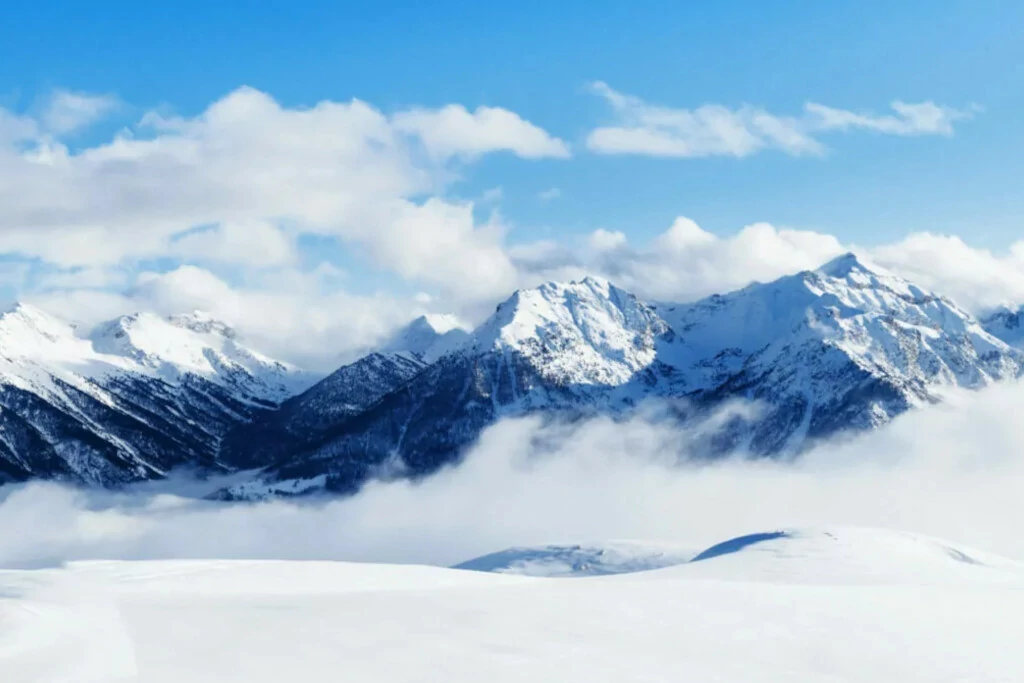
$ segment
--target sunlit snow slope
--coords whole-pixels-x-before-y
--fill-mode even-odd
[[[7,683],[69,682],[84,683],[336,682],[511,681],[661,682],[949,681],[1000,682],[1018,680],[1024,665],[1019,636],[1024,630],[1024,569],[1017,563],[933,539],[873,530],[830,529],[818,531],[769,532],[726,542],[697,561],[660,570],[568,581],[426,567],[339,563],[182,561],[81,563],[54,570],[0,572],[0,679]]]

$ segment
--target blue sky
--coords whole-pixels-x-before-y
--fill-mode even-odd
[[[980,103],[986,110],[951,139],[854,136],[832,141],[826,159],[796,159],[772,152],[745,159],[582,158],[526,164],[505,158],[488,159],[458,191],[470,196],[496,185],[504,189],[503,211],[517,223],[517,238],[606,226],[645,236],[661,231],[677,213],[691,216],[712,231],[730,232],[756,220],[830,231],[845,239],[871,243],[916,230],[969,231],[985,246],[1005,246],[1019,233],[1021,159],[1024,49],[1018,30],[1024,23],[1024,5],[1012,2],[688,2],[526,2],[502,4],[458,2],[304,3],[188,2],[172,3],[107,2],[100,11],[88,3],[17,3],[0,28],[0,102],[22,107],[54,87],[115,94],[140,110],[165,103],[180,112],[196,112],[240,84],[254,85],[290,106],[360,97],[387,111],[407,105],[484,104],[506,107],[568,141],[576,141],[609,114],[602,102],[583,90],[594,79],[652,102],[687,108],[710,102],[761,105],[772,111],[796,112],[807,99],[849,109],[884,110],[891,100],[933,100],[955,106]],[[537,190],[560,187],[560,202],[534,202]]]
[[[485,153],[447,157],[433,187],[397,192],[406,201],[475,201],[475,217],[482,226],[496,213],[506,233],[500,249],[551,241],[575,250],[598,230],[623,234],[633,249],[658,249],[658,239],[679,215],[693,219],[705,230],[726,240],[753,222],[829,235],[838,243],[873,248],[894,244],[913,234],[958,235],[975,248],[1003,254],[1020,238],[1022,209],[1024,76],[1024,3],[991,1],[815,2],[522,2],[505,4],[457,2],[183,2],[172,3],[15,2],[6,6],[0,34],[0,107],[14,116],[38,117],[56,91],[113,95],[119,104],[94,121],[59,136],[72,155],[105,144],[126,127],[143,140],[138,121],[149,111],[190,120],[244,85],[273,97],[283,110],[298,111],[325,100],[345,103],[357,97],[385,114],[461,104],[471,112],[481,105],[506,110],[571,147],[571,157],[494,149]],[[710,105],[804,121],[807,102],[873,118],[874,123],[808,129],[820,153],[795,155],[772,144],[748,154],[677,156],[600,153],[587,143],[595,129],[628,124],[594,87],[596,81],[636,100],[629,116],[642,116],[655,106],[683,112]],[[333,288],[309,274],[325,261],[345,274],[326,278],[354,296],[410,296],[422,290],[436,297],[451,281],[364,237],[326,238],[323,230],[294,232],[298,262],[269,267],[259,252],[243,263],[198,264],[231,287],[269,288],[268,281],[321,290]],[[92,290],[140,289],[134,278],[147,271],[165,273],[190,262],[184,251],[137,250],[137,255],[75,260],[21,236],[1,259],[34,274],[18,286],[17,273],[4,275],[7,298],[34,292],[51,271],[71,271]],[[947,131],[893,135],[890,103],[934,103],[955,114]],[[135,233],[97,233],[99,241],[146,241],[146,223],[162,213],[140,215]],[[781,257],[777,271],[805,261]],[[827,246],[808,250],[806,260],[831,251]],[[703,293],[710,285],[679,291],[678,296]],[[121,201],[139,188],[111,191]],[[933,252],[917,250],[915,258],[931,259]],[[714,285],[733,286],[735,277]]]

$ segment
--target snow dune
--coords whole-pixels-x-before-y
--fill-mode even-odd
[[[1024,565],[931,538],[876,530],[832,529],[769,532],[727,542],[682,565],[637,573],[563,580],[429,567],[320,562],[230,561],[87,562],[49,570],[0,572],[0,679],[6,683],[226,682],[413,681],[703,681],[1017,681],[1024,664],[1019,645],[1024,628]]]

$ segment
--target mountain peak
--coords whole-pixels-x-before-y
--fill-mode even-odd
[[[877,268],[866,265],[864,260],[856,254],[852,252],[846,252],[819,267],[816,272],[823,275],[836,278],[843,278],[847,277],[854,272],[859,272],[871,274],[876,272]]]
[[[226,323],[214,317],[209,313],[198,309],[189,314],[179,314],[168,316],[167,321],[177,327],[188,329],[203,334],[216,334],[227,339],[233,339],[237,336],[235,330]]]
[[[28,344],[30,337],[37,340],[40,335],[52,342],[60,338],[66,338],[74,336],[74,326],[68,322],[54,316],[33,305],[21,302],[17,302],[6,309],[0,316],[0,326],[3,330],[4,334],[5,347],[9,347],[20,339]]]
[[[14,317],[28,320],[45,321],[49,324],[55,324],[67,325],[66,322],[48,313],[35,305],[19,301],[14,303],[9,306],[0,314],[0,318],[5,318]]]
[[[474,331],[474,347],[479,352],[513,352],[528,359],[550,377],[557,377],[562,383],[619,385],[653,362],[659,339],[671,329],[652,309],[631,294],[597,278],[585,278],[579,281],[546,283],[535,288],[519,290],[499,306],[493,315]]]
[[[413,329],[430,330],[437,334],[444,334],[455,329],[459,329],[466,330],[466,326],[454,314],[443,314],[430,313],[421,315],[416,318],[405,327],[408,329]]]
[[[425,314],[416,318],[396,332],[380,350],[386,353],[403,353],[410,354],[420,360],[429,363],[458,347],[469,338],[469,333],[464,325],[456,316],[448,314]]]

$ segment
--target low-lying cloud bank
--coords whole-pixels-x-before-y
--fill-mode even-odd
[[[705,546],[737,534],[793,526],[858,525],[903,529],[942,537],[1024,559],[1024,538],[1018,526],[1023,515],[1024,426],[1017,417],[1024,406],[1024,385],[1016,383],[952,397],[947,403],[908,414],[886,428],[845,443],[823,444],[795,463],[732,461],[678,467],[677,458],[687,456],[695,434],[649,415],[622,424],[600,419],[571,427],[546,427],[534,419],[505,421],[487,431],[462,466],[445,471],[421,483],[375,482],[355,497],[322,503],[278,501],[250,505],[213,503],[153,491],[128,493],[85,492],[45,483],[5,488],[0,506],[0,566],[43,566],[74,559],[199,557],[327,559],[448,564],[511,545],[618,539],[665,539]]]

